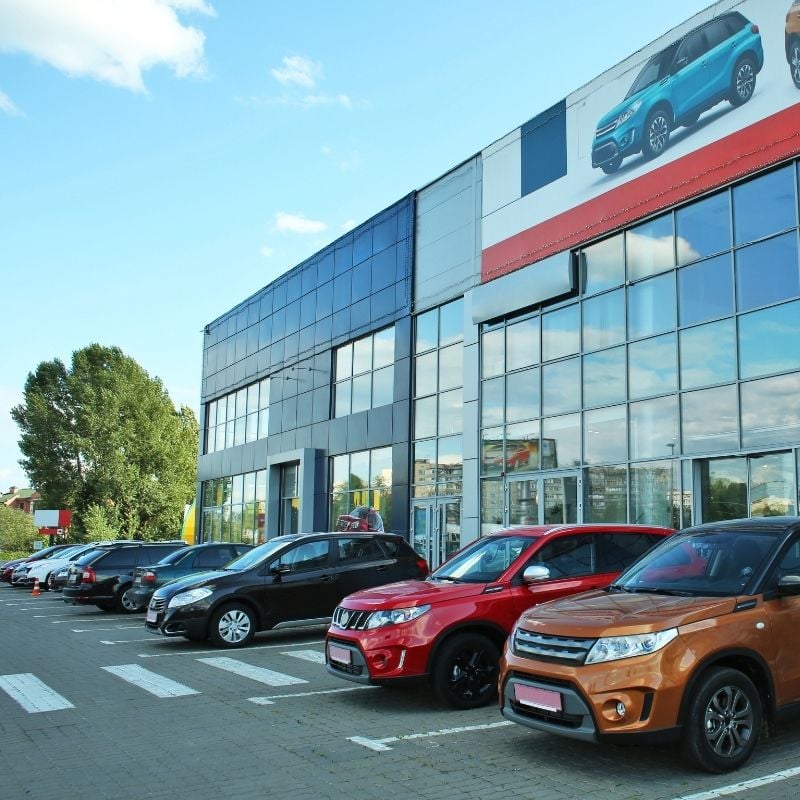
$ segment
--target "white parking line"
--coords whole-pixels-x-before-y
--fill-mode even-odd
[[[141,688],[154,695],[161,698],[187,696],[201,693],[185,685],[146,669],[136,664],[101,667],[102,669],[121,678],[126,681]]]
[[[103,631],[112,631],[116,630],[135,629],[140,630],[142,626],[137,625],[133,626],[118,626],[107,628],[74,629],[71,631],[75,633],[80,633],[91,632],[93,633]]]
[[[126,644],[133,643],[138,643],[151,640],[147,638],[142,639],[137,639],[115,640],[100,640],[99,643],[106,645]]]
[[[326,690],[313,691],[263,697],[252,697],[247,700],[258,705],[272,705],[276,700],[283,699],[309,697],[319,695],[335,694],[347,692],[367,690],[381,688],[376,686],[356,686]]]
[[[718,797],[727,796],[750,790],[756,788],[778,782],[800,775],[800,767],[795,767],[784,770],[761,777],[698,793],[675,798],[675,800],[713,800]]]
[[[218,657],[216,658],[198,658],[199,662],[272,686],[283,686],[308,683],[308,681],[264,668],[226,657]]]
[[[281,655],[289,656],[319,664],[325,664],[325,657],[323,653],[316,650],[298,650],[300,651],[293,652],[289,651],[281,653]]]
[[[386,746],[390,743],[417,739],[437,737],[482,730],[488,730],[515,724],[510,721],[505,720],[498,722],[479,725],[459,727],[395,737],[388,737],[376,740],[358,736],[348,737],[348,741],[378,752],[389,751],[393,748]]]
[[[215,653],[220,653],[219,649],[211,650],[177,650],[174,652],[153,654],[147,653],[142,653],[136,655],[140,658],[151,658],[181,656],[194,656]],[[271,645],[249,646],[246,651],[247,653],[265,649],[270,649],[283,648],[295,646],[307,646],[311,644],[322,643],[322,639],[317,642],[299,642],[294,645],[284,643]],[[169,641],[172,637],[167,637],[160,639],[154,635],[152,640],[155,642],[160,641],[164,642]]]
[[[124,615],[119,616],[108,616],[84,618],[80,618],[80,623],[90,623],[95,622],[104,623],[127,620],[129,621],[131,617]],[[69,619],[51,620],[51,624],[75,623],[75,615],[68,615]],[[143,622],[137,627],[144,627]]]
[[[36,713],[74,708],[73,704],[54,691],[31,673],[0,675],[0,688],[30,713]]]

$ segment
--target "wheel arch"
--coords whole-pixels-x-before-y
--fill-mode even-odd
[[[257,606],[250,598],[233,595],[225,595],[215,602],[211,607],[207,616],[207,625],[210,626],[211,621],[221,608],[230,605],[240,605],[245,607],[252,612],[256,623],[256,631],[263,631],[263,622]]]
[[[666,112],[669,119],[671,129],[674,129],[675,125],[675,114],[671,101],[665,98],[660,98],[649,108],[645,117],[645,123],[657,111],[662,110]]]
[[[468,634],[477,634],[485,636],[495,644],[501,654],[508,634],[502,627],[493,622],[484,620],[472,620],[458,623],[447,628],[438,635],[431,648],[426,665],[426,673],[431,674],[433,666],[442,647],[456,636]]]
[[[682,698],[677,722],[682,728],[685,724],[689,701],[699,682],[711,669],[725,667],[734,669],[746,675],[753,683],[761,699],[764,719],[771,725],[775,717],[775,695],[773,677],[765,660],[755,651],[737,648],[716,653],[708,657],[697,666],[687,683]]]

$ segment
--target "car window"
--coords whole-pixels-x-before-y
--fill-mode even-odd
[[[296,545],[284,553],[271,565],[272,569],[285,569],[291,573],[301,572],[325,568],[329,562],[329,545],[328,540],[317,540]]]
[[[720,18],[709,23],[704,29],[706,37],[708,49],[710,50],[723,42],[731,36],[731,32],[727,18]]]
[[[98,564],[103,570],[136,564],[137,556],[137,548],[116,548],[111,550],[107,551],[106,555],[98,560]]]
[[[790,546],[777,565],[774,571],[767,582],[767,589],[776,589],[780,580],[787,575],[800,576],[800,538],[797,538]]]
[[[194,567],[222,567],[234,558],[234,554],[229,547],[212,547],[204,549],[198,553],[194,561]]]
[[[481,537],[454,555],[432,573],[432,578],[438,580],[454,580],[466,582],[483,583],[497,580],[523,552],[530,548],[537,541],[533,537],[513,534]]]
[[[168,554],[155,563],[157,566],[161,566],[177,564],[189,555],[186,551],[189,548],[177,550]]]
[[[529,563],[533,565],[540,565],[549,568],[551,578],[571,577],[591,574],[594,570],[594,536],[585,534],[563,536],[548,542],[537,552]]]
[[[598,536],[600,554],[598,572],[621,572],[629,566],[638,558],[645,553],[658,541],[658,537],[644,533],[619,533]]]
[[[146,565],[151,565],[155,563],[165,556],[175,551],[175,546],[171,545],[166,545],[164,546],[151,546],[139,548],[142,552],[139,559],[139,564]]]
[[[706,51],[705,40],[703,31],[694,31],[686,36],[681,44],[676,57],[676,64],[679,68],[693,62]]]
[[[363,538],[345,538],[337,540],[338,552],[338,560],[340,564],[349,564],[373,561],[377,559],[384,559],[385,557],[383,552],[375,539],[369,539]]]

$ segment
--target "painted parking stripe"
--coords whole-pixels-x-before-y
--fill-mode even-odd
[[[337,694],[345,692],[360,691],[381,688],[376,686],[355,686],[326,690],[322,690],[307,692],[299,692],[291,694],[277,695],[262,697],[252,697],[247,700],[257,705],[273,705],[276,700],[285,699],[291,699],[309,697],[320,695]]]
[[[411,740],[444,736],[476,731],[489,730],[514,724],[510,721],[505,720],[500,722],[485,724],[443,729],[434,731],[380,739],[371,739],[359,736],[348,737],[348,741],[378,752],[383,752],[393,750],[388,745],[394,743]]]
[[[752,779],[718,788],[676,798],[674,800],[713,800],[720,797],[727,796],[747,791],[756,788],[785,780],[800,775],[800,767],[794,767],[764,776],[760,778]]]
[[[238,660],[225,657],[215,658],[198,658],[197,661],[271,686],[284,686],[307,683],[308,681],[264,668],[255,666]]]
[[[101,667],[106,671],[117,676],[126,681],[141,688],[154,695],[161,698],[187,696],[201,693],[185,685],[135,664],[122,665]]]
[[[137,658],[155,658],[179,656],[188,656],[195,657],[202,654],[209,653],[219,653],[219,648],[210,650],[199,650],[173,649],[169,652],[153,654],[154,653],[143,653],[137,654]],[[247,648],[247,652],[253,652],[261,650],[284,648],[293,646],[304,646],[316,643],[313,641],[309,642],[299,642],[295,645],[285,643],[268,645],[252,645]],[[151,639],[155,643],[161,642],[170,644],[177,642],[172,637],[160,638],[154,634]]]
[[[293,651],[282,652],[281,655],[289,656],[319,664],[325,664],[325,656],[321,651],[315,650],[300,650],[292,652]]]
[[[0,675],[0,688],[30,713],[36,713],[74,708],[74,705],[45,684],[31,673]]]

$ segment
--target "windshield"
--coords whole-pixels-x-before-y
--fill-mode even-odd
[[[694,533],[678,534],[666,540],[640,559],[613,584],[611,589],[632,592],[674,594],[694,596],[734,596],[747,593],[760,568],[776,548],[783,531],[712,530]]]
[[[453,580],[472,583],[485,583],[497,580],[521,554],[529,549],[537,540],[529,536],[508,535],[506,536],[492,536],[479,539],[444,563],[432,573],[431,578],[435,580]]]
[[[243,571],[256,566],[261,563],[267,558],[273,555],[287,544],[297,539],[297,536],[280,536],[272,539],[267,542],[248,551],[228,563],[224,568],[225,571]]]
[[[625,99],[629,98],[641,91],[667,77],[677,46],[677,42],[669,47],[652,57],[644,66],[626,95]]]

